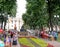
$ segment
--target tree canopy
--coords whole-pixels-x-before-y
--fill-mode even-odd
[[[26,24],[30,26],[32,27],[30,28],[34,28],[34,29],[38,27],[42,27],[43,25],[46,26],[48,25],[46,25],[47,23],[47,19],[49,19],[45,17],[48,17],[46,11],[47,13],[47,10],[45,6],[46,6],[46,4],[44,0],[28,0],[30,1],[27,0],[27,5],[26,9],[27,7],[27,11],[24,15],[23,13],[23,19],[25,23]]]
[[[0,18],[1,28],[3,28],[3,21],[4,23],[4,30],[5,28],[6,22],[8,18],[8,15],[13,16],[11,17],[16,16],[16,6],[17,8],[16,4],[16,0],[0,0]]]
[[[22,15],[24,16],[22,16],[25,24],[26,24],[32,28],[40,27],[38,28],[40,28],[44,26],[50,26],[52,29],[53,27],[55,19],[54,21],[54,15],[60,15],[60,1],[58,0],[26,0],[27,2],[26,8],[27,10],[25,14]]]
[[[16,12],[16,0],[11,0],[13,1],[9,0],[0,0],[0,13],[5,13],[6,11],[6,13],[11,15],[14,16],[15,16]]]

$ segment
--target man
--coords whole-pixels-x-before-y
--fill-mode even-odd
[[[13,46],[16,47],[17,47],[17,43],[18,39],[17,33],[16,32],[13,36]]]

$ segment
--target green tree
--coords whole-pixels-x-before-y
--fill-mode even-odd
[[[42,28],[43,26],[47,26],[47,21],[48,17],[47,12],[45,0],[27,0],[28,4],[27,2],[27,8],[26,6],[27,10],[28,11],[24,14],[23,15],[23,19],[25,24],[29,25],[31,28],[35,29],[37,27]],[[46,17],[47,17],[47,18],[46,19]]]
[[[6,15],[0,15],[4,17],[1,19],[0,18],[1,22],[1,23],[3,26],[3,21],[5,23],[4,28],[5,30],[5,27],[7,19],[7,15],[9,14],[11,16],[15,16],[16,12],[16,0],[11,0],[13,1],[9,0],[0,0],[0,13],[3,14],[4,13]],[[1,25],[1,29],[2,27]]]
[[[27,10],[25,14],[23,14],[23,19],[25,24],[26,24],[32,28],[36,28],[37,26],[41,28],[44,26],[47,26],[48,24],[49,29],[51,26],[51,32],[53,30],[54,20],[55,22],[54,17],[54,15],[60,15],[60,3],[59,5],[60,1],[60,0],[26,0],[27,2],[27,6],[26,4],[27,8],[26,6]],[[60,19],[59,18],[59,20],[60,20]]]
[[[58,0],[47,0],[47,6],[48,4],[47,8],[49,15],[48,21],[51,28],[51,32],[53,29],[53,24],[54,20],[52,19],[54,19],[54,15],[60,15],[60,11],[59,13],[60,9],[60,3],[59,5],[60,1]]]

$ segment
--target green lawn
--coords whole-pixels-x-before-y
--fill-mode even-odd
[[[60,38],[58,38],[57,41],[60,42]]]

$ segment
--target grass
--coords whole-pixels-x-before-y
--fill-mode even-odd
[[[60,35],[59,33],[57,40],[59,43],[60,41]]]
[[[32,40],[36,43],[42,47],[47,47],[48,44],[44,41],[42,39],[36,38],[31,38],[31,40]]]
[[[19,41],[19,43],[27,46],[34,47],[36,47],[28,41],[27,38],[20,38]]]
[[[58,38],[57,41],[60,42],[60,38]]]

